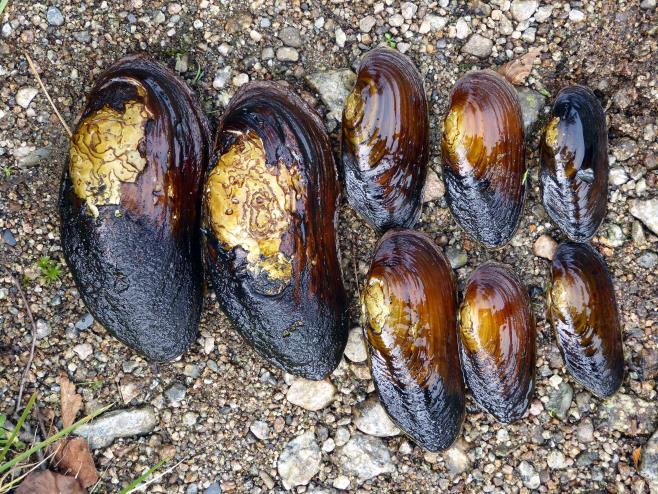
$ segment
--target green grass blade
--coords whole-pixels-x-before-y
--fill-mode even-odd
[[[36,391],[30,398],[27,405],[24,410],[16,425],[11,433],[7,443],[3,449],[0,453],[0,463],[4,460],[12,444],[16,438],[23,425],[36,401],[37,397]]]
[[[0,15],[2,15],[2,14],[9,2],[9,0],[0,0]]]
[[[138,487],[141,483],[158,469],[165,463],[171,459],[169,458],[165,458],[159,462],[154,466],[149,469],[143,474],[139,477],[123,488],[118,494],[128,494]]]
[[[103,413],[114,405],[110,404],[95,411],[76,422],[70,426],[63,429],[56,434],[36,444],[31,448],[15,457],[11,460],[3,464],[0,464],[0,473],[8,470],[18,463],[28,458],[36,452],[41,450],[60,439],[66,436],[99,415]]]

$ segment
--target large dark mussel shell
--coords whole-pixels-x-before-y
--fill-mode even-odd
[[[581,86],[572,86],[561,90],[553,105],[550,120],[544,129],[541,140],[541,169],[540,178],[543,204],[550,217],[570,239],[579,242],[585,242],[593,236],[605,217],[607,204],[608,172],[608,144],[606,120],[603,109],[598,99],[588,88]]]
[[[490,262],[480,266],[470,275],[459,311],[460,350],[465,380],[471,390],[475,401],[500,421],[508,423],[519,419],[523,416],[531,401],[534,387],[536,352],[536,329],[534,316],[526,291],[514,273],[502,264]]]
[[[612,280],[604,260],[593,248],[586,244],[567,242],[559,245],[552,261],[551,282],[547,292],[547,315],[554,329],[560,351],[570,374],[582,385],[598,396],[605,397],[612,395],[618,390],[622,382],[624,373],[624,362],[622,338],[622,332]]]
[[[422,78],[411,61],[398,51],[388,48],[378,48],[368,52],[360,64],[356,86],[347,99],[343,113],[341,137],[341,154],[349,203],[374,227],[381,231],[394,227],[412,227],[420,213],[422,191],[427,174],[429,154],[429,122],[428,109]]]
[[[443,172],[448,204],[458,224],[478,241],[488,247],[500,247],[509,241],[517,229],[524,204],[526,187],[524,177],[526,171],[524,131],[521,110],[515,90],[507,81],[493,71],[483,70],[468,73],[458,81],[452,92],[449,111],[445,119],[442,140]]]
[[[207,262],[212,282],[220,305],[246,340],[269,361],[291,373],[312,379],[322,379],[338,365],[346,343],[347,325],[346,299],[337,249],[336,228],[339,183],[328,136],[318,115],[288,88],[273,82],[253,82],[240,88],[231,101],[219,124],[215,144],[215,153],[204,191],[204,224],[207,231]]]
[[[375,384],[381,401],[388,414],[413,440],[426,449],[436,451],[448,448],[459,435],[464,415],[464,387],[458,352],[456,284],[449,264],[444,255],[427,235],[409,230],[389,230],[378,243],[361,297],[363,324],[368,343],[370,363]]]
[[[196,339],[202,302],[203,270],[199,237],[201,190],[204,172],[210,149],[210,133],[207,121],[188,87],[163,66],[142,56],[128,56],[103,73],[89,95],[82,117],[72,138],[68,164],[61,183],[59,203],[63,252],[82,297],[92,315],[122,342],[153,360],[162,361],[176,358]]]

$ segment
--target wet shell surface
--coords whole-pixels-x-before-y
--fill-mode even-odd
[[[622,382],[624,373],[624,362],[622,338],[622,332],[612,280],[605,262],[598,252],[586,244],[568,242],[560,244],[552,261],[550,286],[547,292],[547,314],[555,333],[560,351],[569,372],[578,382],[598,396],[605,397],[612,395],[618,390]]]
[[[253,82],[240,88],[230,103],[220,122],[215,143],[215,153],[204,191],[204,227],[207,233],[206,252],[211,281],[221,306],[245,340],[268,360],[288,372],[312,379],[322,379],[338,365],[347,340],[347,323],[346,300],[336,242],[336,210],[339,198],[337,173],[328,136],[318,116],[290,89],[272,82]]]
[[[541,140],[541,168],[540,179],[543,204],[550,217],[570,239],[579,242],[585,242],[593,236],[604,219],[607,207],[608,173],[609,175],[607,126],[603,109],[598,99],[588,88],[581,86],[571,86],[560,91],[552,107],[551,118],[544,129]]]
[[[458,352],[456,285],[450,265],[443,254],[428,236],[422,233],[408,230],[389,230],[378,243],[361,297],[363,327],[367,338],[372,375],[381,401],[388,414],[411,438],[425,449],[436,451],[448,448],[459,435],[464,415],[464,388]]]
[[[536,331],[534,315],[525,289],[511,269],[501,264],[489,262],[479,266],[471,275],[467,283],[459,313],[460,350],[465,380],[469,387],[476,402],[500,421],[508,423],[522,418],[531,401],[534,389],[536,353]]]
[[[429,123],[428,108],[421,75],[409,59],[398,51],[388,48],[376,48],[365,55],[359,67],[356,86],[347,99],[343,113],[341,137],[341,153],[348,201],[374,228],[381,231],[394,227],[412,227],[420,213],[422,191],[427,174],[429,153]]]
[[[507,81],[493,71],[483,70],[468,73],[457,82],[452,92],[449,110],[445,119],[441,145],[443,160],[443,174],[446,187],[446,199],[456,221],[465,231],[487,247],[500,247],[509,241],[517,229],[524,204],[526,187],[524,178],[526,173],[524,131],[521,110],[515,90]]]
[[[210,149],[210,133],[207,121],[189,88],[165,67],[142,56],[128,56],[103,73],[89,95],[82,116],[71,140],[68,163],[61,182],[59,204],[63,252],[84,301],[94,318],[125,344],[153,360],[162,361],[176,358],[196,339],[202,300],[203,274],[199,231],[202,180]]]

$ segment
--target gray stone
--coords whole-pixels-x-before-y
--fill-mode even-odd
[[[339,427],[336,431],[334,439],[335,442],[335,446],[342,446],[346,444],[349,440],[350,438],[350,433],[348,429],[344,427]]]
[[[606,226],[603,231],[601,240],[603,244],[609,247],[614,248],[621,247],[625,240],[625,236],[620,226],[616,224],[612,223]]]
[[[448,246],[445,250],[446,257],[447,257],[450,264],[453,269],[457,269],[462,267],[467,264],[468,258],[466,252],[453,246]]]
[[[118,438],[144,435],[152,432],[158,423],[154,408],[150,406],[126,409],[114,411],[104,414],[93,421],[78,428],[73,434],[80,436],[86,439],[91,449],[105,448]]]
[[[586,15],[581,11],[577,9],[571,9],[568,16],[570,21],[575,23],[579,23],[585,21],[586,19]]]
[[[38,319],[36,322],[36,335],[37,339],[42,339],[47,337],[51,334],[51,329],[49,324],[46,320],[42,319]]]
[[[388,20],[389,25],[392,27],[399,27],[403,25],[404,23],[404,17],[400,14],[395,14],[391,16],[390,16]]]
[[[576,432],[577,434],[578,441],[582,443],[589,443],[594,441],[594,430],[592,422],[588,417],[582,421],[579,425]]]
[[[382,474],[395,472],[395,465],[392,463],[389,451],[384,442],[378,438],[358,433],[353,436],[346,444],[335,452],[333,456],[333,460],[338,466],[344,474],[350,475],[356,477],[358,482],[361,483]]]
[[[464,53],[469,54],[475,56],[479,58],[487,58],[491,53],[493,45],[493,42],[489,39],[477,33],[471,36],[468,41],[464,45],[461,50]]]
[[[46,15],[48,24],[52,26],[62,26],[65,20],[60,10],[55,6],[50,6],[47,10]]]
[[[38,93],[38,89],[33,87],[23,87],[16,92],[15,99],[17,104],[26,110],[29,106]]]
[[[374,395],[355,406],[353,422],[357,429],[366,434],[378,437],[391,437],[399,435],[401,431],[389,417],[376,395]]]
[[[629,181],[629,177],[628,173],[621,167],[613,167],[609,172],[609,181],[611,185],[617,187],[622,185]]]
[[[75,324],[75,328],[81,331],[85,330],[92,326],[94,321],[93,316],[89,313],[85,313]]]
[[[263,421],[254,421],[250,426],[250,430],[254,436],[260,440],[266,440],[269,435],[269,427],[267,423]]]
[[[551,416],[559,418],[561,420],[566,420],[568,413],[568,411],[573,399],[573,389],[568,383],[564,382],[559,384],[559,388],[552,393],[546,406],[547,411]]]
[[[276,55],[277,60],[285,62],[297,62],[299,59],[299,53],[296,48],[288,47],[284,47],[277,48]]]
[[[351,362],[360,363],[367,361],[367,351],[362,329],[361,327],[355,327],[350,330],[344,353],[347,359],[349,359]]]
[[[51,157],[52,153],[52,148],[48,147],[41,148],[37,148],[32,150],[28,153],[16,160],[20,168],[28,168],[37,165],[42,162]]]
[[[631,214],[649,228],[654,234],[658,235],[658,198],[647,200],[635,200],[630,202],[630,210]]]
[[[15,247],[17,243],[17,242],[13,234],[10,229],[3,229],[2,234],[2,242],[11,247]]]
[[[401,6],[401,13],[404,19],[409,20],[414,18],[418,9],[417,5],[411,2],[404,2]]]
[[[279,39],[287,46],[295,48],[300,48],[302,45],[302,40],[298,29],[290,26],[286,26],[280,30],[279,35]]]
[[[85,44],[91,42],[91,37],[88,31],[79,31],[73,33],[73,37],[79,42]]]
[[[181,402],[185,398],[187,389],[183,384],[179,383],[175,383],[167,389],[164,394],[169,402],[173,404]]]
[[[340,27],[335,30],[335,38],[337,46],[341,48],[345,46],[345,43],[347,39],[347,37],[344,31],[343,31]]]
[[[526,461],[522,461],[518,467],[519,474],[523,483],[526,488],[531,489],[537,489],[541,485],[541,481],[539,476],[532,464]]]
[[[512,0],[510,8],[511,13],[515,20],[519,21],[523,21],[529,19],[535,12],[539,4],[538,0]]]
[[[204,492],[204,494],[221,494],[221,487],[219,482],[213,482]]]
[[[591,465],[598,460],[599,456],[595,451],[585,450],[580,453],[576,458],[576,466],[581,467],[587,467]]]
[[[617,161],[623,162],[631,158],[637,153],[638,149],[637,143],[633,140],[629,138],[626,137],[616,140],[612,148],[612,152]]]
[[[288,390],[286,397],[289,402],[310,411],[315,411],[320,410],[330,405],[336,394],[336,387],[328,380],[314,381],[301,378],[297,378],[293,382]]]
[[[272,47],[267,47],[262,50],[261,55],[262,60],[269,60],[273,59],[275,55],[274,50]]]
[[[286,444],[278,459],[277,468],[280,477],[285,488],[290,489],[300,485],[307,485],[310,481],[319,471],[321,462],[321,453],[318,445],[312,432],[306,432]]]
[[[445,462],[449,472],[453,475],[459,475],[471,469],[471,463],[467,455],[459,445],[454,445],[443,453]]]
[[[213,88],[218,90],[224,88],[227,84],[230,78],[231,78],[232,70],[231,66],[227,66],[217,71],[213,80]]]
[[[525,132],[528,136],[538,119],[539,115],[545,104],[546,98],[540,93],[532,89],[523,87],[516,88],[522,112]]]
[[[639,435],[651,433],[654,429],[658,415],[658,403],[651,401],[646,401],[630,395],[621,393],[617,393],[602,403],[599,408],[599,418],[603,423],[603,427],[607,427],[626,434]]]
[[[332,485],[335,489],[342,490],[346,490],[348,489],[350,485],[350,481],[348,477],[344,475],[339,475],[339,476],[335,478],[332,484]]]
[[[655,9],[656,7],[656,0],[642,0],[640,4],[640,8],[648,10]]]
[[[558,243],[549,235],[543,234],[534,242],[533,247],[533,253],[537,256],[548,260],[552,260],[556,251]]]
[[[655,431],[646,444],[643,446],[640,459],[639,470],[640,475],[648,481],[652,483],[658,484],[658,431]]]
[[[447,24],[448,18],[432,14],[427,14],[423,20],[429,25],[430,30],[435,31],[439,31],[443,29]]]
[[[359,22],[359,27],[360,31],[366,33],[370,32],[373,27],[375,26],[376,22],[376,20],[374,16],[368,15],[370,16],[363,17]]]
[[[461,18],[456,21],[455,27],[455,34],[457,38],[461,40],[467,38],[471,34],[471,30],[468,24],[465,19]]]
[[[534,15],[535,19],[538,23],[543,23],[551,17],[552,11],[554,7],[550,4],[539,7],[536,11]]]
[[[637,258],[637,263],[642,267],[651,270],[655,268],[656,264],[658,264],[658,255],[655,253],[650,251],[646,252]]]
[[[445,186],[443,182],[438,175],[431,167],[428,171],[427,178],[423,189],[422,196],[422,202],[425,203],[431,202],[439,199],[445,195]]]
[[[548,453],[547,458],[547,462],[548,466],[552,469],[563,469],[567,467],[567,463],[564,455],[561,451],[553,450]]]
[[[340,122],[342,119],[342,113],[344,104],[347,97],[353,89],[356,79],[356,74],[347,68],[337,70],[313,73],[307,76],[306,80],[311,87],[317,92],[329,111],[329,115],[336,120]]]
[[[93,347],[88,343],[83,343],[77,345],[73,347],[73,352],[77,354],[80,359],[84,361],[93,354]]]

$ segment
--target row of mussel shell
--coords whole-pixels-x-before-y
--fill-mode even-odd
[[[210,126],[189,88],[166,68],[144,56],[128,56],[105,71],[92,90],[72,140],[60,193],[61,236],[64,254],[83,299],[93,316],[118,339],[151,360],[164,361],[179,357],[197,338],[206,271],[220,306],[242,336],[265,359],[288,372],[311,379],[322,379],[334,370],[342,358],[349,324],[336,233],[341,184],[326,130],[318,115],[288,87],[272,82],[251,82],[241,87],[227,106],[212,140]],[[387,414],[417,443],[430,451],[447,448],[460,433],[464,412],[464,382],[478,404],[503,423],[517,420],[525,414],[534,392],[536,351],[535,317],[525,288],[510,267],[489,261],[472,272],[460,301],[455,276],[443,253],[427,235],[410,229],[419,217],[429,158],[429,113],[422,78],[410,60],[395,50],[377,47],[362,59],[355,88],[345,102],[340,143],[340,161],[348,202],[381,236],[361,296],[362,322],[375,386]],[[575,379],[598,396],[608,396],[618,389],[623,378],[623,354],[620,324],[611,277],[601,256],[587,243],[604,218],[607,199],[607,132],[602,106],[588,89],[578,86],[560,91],[541,139],[541,186],[545,210],[572,241],[560,245],[552,262],[546,309],[567,367]],[[459,226],[485,246],[497,249],[508,242],[518,227],[526,193],[525,135],[515,88],[495,72],[486,70],[467,73],[454,87],[441,141],[447,202]]]

